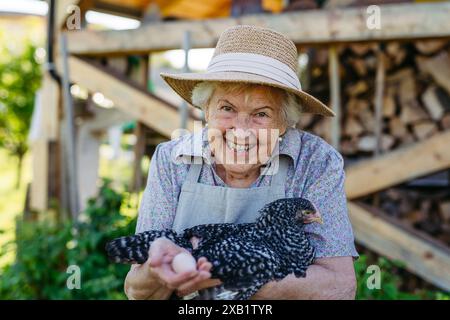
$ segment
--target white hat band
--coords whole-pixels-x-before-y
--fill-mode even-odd
[[[207,69],[207,73],[226,72],[236,71],[239,72],[244,72],[261,75],[272,79],[294,89],[301,90],[301,85],[297,75],[290,67],[278,60],[273,58],[258,54],[248,53],[225,53],[213,57]]]

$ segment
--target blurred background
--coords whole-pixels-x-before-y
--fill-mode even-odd
[[[450,299],[450,18],[450,1],[388,0],[122,0],[0,0],[0,299],[124,299],[123,282],[129,267],[108,263],[103,250],[105,242],[115,237],[134,233],[137,211],[152,154],[157,144],[168,140],[176,128],[192,129],[195,120],[202,120],[202,113],[183,103],[160,79],[159,72],[205,71],[220,33],[230,25],[253,24],[278,30],[291,38],[298,46],[301,86],[332,108],[339,115],[332,120],[304,114],[298,127],[322,137],[340,151],[345,158],[346,186],[350,216],[361,257],[355,263],[358,280],[357,299]],[[76,266],[81,276],[79,289],[70,285],[72,270],[69,266]],[[376,286],[374,269],[371,265],[379,266],[380,286]]]

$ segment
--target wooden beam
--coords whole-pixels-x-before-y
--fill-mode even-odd
[[[445,290],[450,290],[450,252],[449,248],[429,237],[397,222],[372,208],[361,204],[357,204],[353,202],[348,202],[349,214],[352,224],[356,241],[368,248],[391,259],[399,260],[403,262],[408,270],[439,287]]]
[[[49,159],[49,153],[48,142],[45,138],[43,139],[37,139],[31,142],[30,144],[32,156],[32,180],[30,192],[30,209],[34,210],[43,211],[48,209],[48,187],[49,179],[48,175]]]
[[[106,97],[114,102],[115,107],[163,135],[167,137],[171,137],[173,131],[179,128],[179,119],[178,108],[149,93],[142,87],[132,83],[126,79],[120,78],[111,70],[94,63],[74,57],[69,57],[69,64],[71,81],[76,83],[91,92],[100,92]],[[193,131],[194,127],[194,119],[192,115],[188,122],[188,130]]]
[[[50,168],[49,141],[57,141],[59,132],[59,114],[58,110],[59,98],[59,88],[57,82],[52,79],[48,73],[44,73],[42,81],[42,86],[37,95],[29,137],[33,160],[32,165],[32,182],[30,190],[30,209],[42,211],[48,209],[49,189],[50,179],[54,179],[50,175],[49,170]]]
[[[68,32],[70,53],[82,55],[97,55],[143,53],[161,50],[179,49],[183,41],[183,33],[188,30],[192,37],[191,48],[206,47],[214,47],[220,35],[226,28],[240,24],[247,24],[268,27],[283,33],[299,45],[308,44],[323,44],[341,42],[354,42],[369,41],[450,37],[450,2],[428,3],[379,5],[380,11],[381,25],[379,29],[369,28],[367,22],[371,17],[365,7],[339,8],[332,10],[312,10],[279,14],[265,14],[249,15],[237,18],[215,19],[196,21],[183,21],[152,23],[133,30],[113,31],[100,31],[88,30]]]
[[[379,157],[375,159],[366,160],[351,166],[346,169],[346,192],[349,199],[357,198],[407,181],[421,176],[445,169],[450,168],[450,130],[437,134],[428,139],[408,147],[402,148]]]
[[[333,45],[329,47],[329,68],[330,86],[331,108],[335,112],[335,117],[331,121],[331,144],[335,149],[340,150],[341,126],[341,91],[339,65],[339,59],[336,46]]]

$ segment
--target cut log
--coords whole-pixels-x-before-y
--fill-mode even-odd
[[[442,49],[448,44],[448,40],[446,39],[434,39],[430,40],[419,40],[414,43],[417,50],[421,53],[425,55],[430,55],[436,53]]]
[[[448,114],[445,114],[441,120],[440,125],[441,123],[441,127],[445,130],[446,130],[450,129],[450,113],[446,113]]]
[[[341,147],[340,152],[344,154],[345,155],[354,155],[358,150],[357,145],[358,139],[356,138],[352,138],[350,139],[343,139],[341,140],[340,149]]]
[[[420,122],[415,124],[414,123],[412,127],[414,133],[418,140],[422,140],[435,134],[438,130],[436,123],[432,121],[423,121],[425,122]]]
[[[439,211],[440,215],[445,222],[450,223],[450,201],[444,201],[446,202],[441,202],[439,205]]]
[[[438,84],[447,91],[448,94],[450,94],[450,57],[448,53],[444,51],[439,54],[431,58],[417,57],[417,65],[424,71],[430,74],[436,82]]]
[[[395,41],[396,42],[389,42],[386,46],[386,51],[389,56],[393,61],[395,65],[400,65],[404,60],[407,54],[406,50],[405,49],[399,42]]]
[[[368,108],[367,108],[360,111],[358,117],[360,120],[360,122],[365,129],[370,133],[373,133],[375,129],[375,117],[372,111]]]
[[[361,94],[366,92],[368,90],[368,86],[367,82],[363,81],[358,81],[358,82],[352,85],[349,85],[347,88],[347,92],[350,96],[355,97]]]
[[[351,137],[357,136],[364,132],[364,128],[361,124],[356,117],[348,117],[346,121],[345,127],[344,130],[344,134]]]
[[[426,108],[432,119],[436,121],[437,120],[441,119],[444,113],[444,107],[441,103],[437,92],[437,87],[432,85],[428,87],[425,91],[422,96],[422,100]]]
[[[401,145],[404,146],[412,144],[416,142],[417,142],[417,140],[414,135],[408,132],[407,134],[403,136],[400,140],[401,141]]]
[[[427,213],[422,210],[417,209],[410,212],[404,217],[404,221],[409,222],[407,223],[415,224],[423,221],[427,219]]]
[[[365,60],[363,59],[355,58],[351,58],[350,57],[349,62],[358,75],[362,77],[367,75],[367,64]]]
[[[408,132],[407,128],[403,122],[397,117],[394,117],[390,119],[389,124],[389,130],[391,135],[402,140],[406,135],[407,137]]]
[[[354,43],[349,46],[352,52],[358,56],[360,56],[360,57],[365,55],[370,51],[372,47],[370,44],[364,43]]]
[[[350,98],[346,106],[346,108],[348,116],[353,117],[358,117],[362,110],[366,110],[370,108],[368,101],[362,99]]]
[[[377,141],[376,136],[372,135],[367,135],[360,138],[357,146],[359,151],[366,152],[372,152],[376,149]],[[394,138],[390,135],[383,134],[381,138],[381,149],[384,151],[391,149],[395,142]]]
[[[413,100],[406,104],[402,105],[402,107],[400,116],[400,120],[405,124],[409,124],[429,119],[429,117],[425,111],[421,108],[417,101]]]
[[[386,117],[390,118],[394,116],[396,111],[396,105],[394,97],[392,94],[386,94],[383,98],[383,117]]]
[[[414,77],[408,77],[402,79],[399,84],[398,93],[400,103],[402,107],[412,101],[416,100],[417,94],[416,82]]]
[[[413,79],[414,77],[414,70],[411,68],[404,68],[386,77],[386,81],[390,84],[393,84],[398,83],[406,79]]]

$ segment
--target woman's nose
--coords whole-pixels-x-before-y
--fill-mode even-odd
[[[236,129],[240,129],[245,130],[249,128],[250,118],[250,117],[247,113],[241,112],[240,111],[237,115],[235,126]]]

